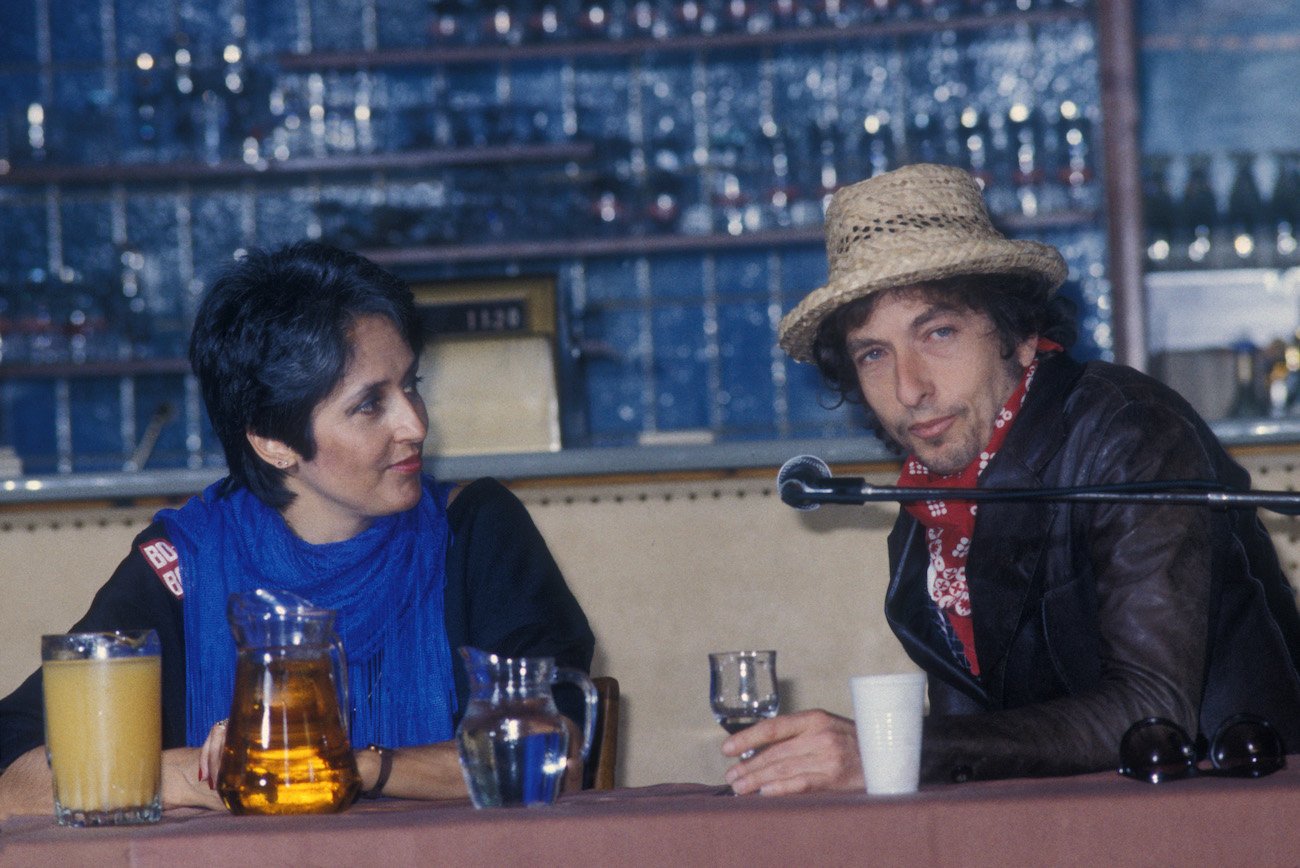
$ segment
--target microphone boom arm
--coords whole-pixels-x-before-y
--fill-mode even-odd
[[[807,509],[823,503],[859,505],[884,501],[903,503],[928,500],[969,501],[1061,501],[1107,503],[1138,503],[1172,505],[1208,506],[1220,509],[1258,508],[1289,516],[1300,515],[1300,491],[1238,491],[1217,483],[1195,480],[1172,480],[1114,484],[1072,488],[918,488],[868,485],[862,477],[826,477],[813,484],[794,478],[779,481],[780,498],[790,506]]]

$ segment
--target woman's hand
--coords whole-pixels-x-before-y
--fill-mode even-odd
[[[220,809],[224,807],[215,789],[215,781],[205,771],[204,779],[200,780],[201,756],[207,745],[202,748],[179,748],[164,750],[162,756],[162,801],[164,810],[179,807],[197,807],[211,809]]]
[[[198,770],[198,780],[207,783],[210,789],[215,789],[215,779],[220,767],[220,761],[227,731],[227,720],[221,720],[214,724],[199,751]]]
[[[45,749],[42,745],[17,758],[0,778],[0,819],[17,814],[53,814],[52,777],[45,756]],[[162,802],[164,809],[180,807],[193,807],[220,809],[223,805],[216,791],[199,778],[201,748],[179,748],[162,751]]]
[[[227,729],[225,721],[220,721],[211,728],[203,745],[198,748],[184,748],[170,749],[163,752],[162,795],[164,808],[183,807],[196,807],[216,809],[225,807],[216,791],[216,780]]]

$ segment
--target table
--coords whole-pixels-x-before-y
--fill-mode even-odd
[[[1300,862],[1300,768],[1294,767],[1260,780],[1200,778],[1152,786],[1110,774],[927,787],[913,796],[870,797],[863,793],[828,793],[772,798],[731,796],[697,783],[577,793],[548,808],[475,810],[466,803],[425,803],[388,800],[358,804],[342,815],[295,817],[235,817],[220,812],[172,811],[156,826],[83,830],[59,828],[48,817],[15,817],[0,825],[0,866],[221,865],[437,865],[474,866],[673,865],[963,865],[1293,865]]]

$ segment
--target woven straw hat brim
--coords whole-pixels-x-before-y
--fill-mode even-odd
[[[1001,275],[1025,277],[1037,284],[1047,297],[1063,283],[1067,273],[1066,263],[1055,248],[1037,242],[994,237],[937,244],[932,240],[923,246],[913,247],[896,246],[883,255],[846,273],[833,275],[826,285],[814,290],[781,320],[778,332],[779,346],[798,362],[813,362],[812,345],[822,320],[842,305],[884,290],[907,287],[965,275]]]

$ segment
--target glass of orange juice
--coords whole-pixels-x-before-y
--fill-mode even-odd
[[[60,826],[96,826],[158,822],[161,816],[161,655],[157,633],[149,630],[46,635],[42,637],[42,670],[45,716],[46,749],[52,773],[55,815]]]

